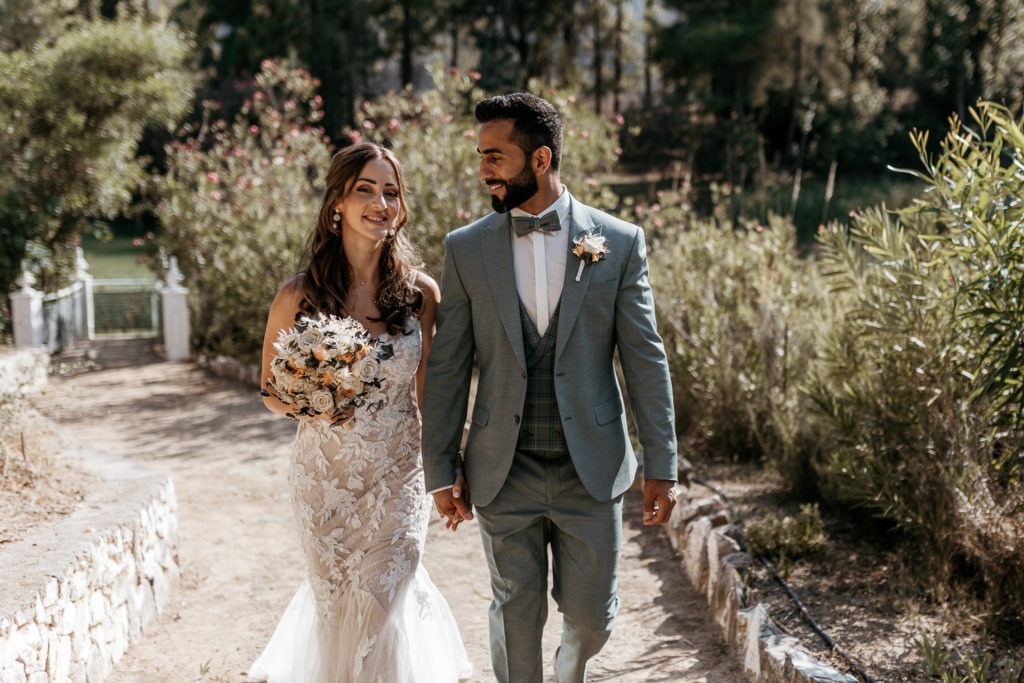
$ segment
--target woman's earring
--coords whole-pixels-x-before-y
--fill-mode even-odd
[[[393,229],[389,229],[387,232],[387,238],[390,239],[394,238],[397,232]]]
[[[333,225],[332,230],[335,234],[340,234],[340,229],[341,215],[339,211],[335,209],[332,216],[332,221]]]

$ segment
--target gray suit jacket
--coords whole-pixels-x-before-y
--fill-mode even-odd
[[[642,229],[571,199],[570,251],[576,237],[588,231],[605,236],[608,252],[602,261],[585,265],[580,282],[575,281],[580,259],[570,253],[567,257],[555,348],[555,386],[566,442],[582,483],[596,500],[607,501],[623,493],[633,482],[637,467],[612,357],[618,351],[642,448],[645,478],[677,480],[674,414],[667,358],[657,330]],[[447,235],[436,333],[427,363],[423,413],[423,458],[427,491],[452,485],[466,415],[474,355],[479,359],[479,381],[464,455],[466,476],[473,504],[484,506],[491,502],[505,481],[513,459],[526,392],[526,361],[513,266],[509,215],[493,213]]]

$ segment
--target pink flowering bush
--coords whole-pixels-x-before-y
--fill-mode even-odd
[[[265,61],[252,86],[252,93],[233,122],[220,119],[216,102],[205,102],[203,121],[182,127],[179,139],[167,146],[168,174],[153,179],[152,190],[157,194],[156,212],[163,229],[146,245],[156,269],[163,272],[169,256],[176,256],[190,293],[193,343],[201,352],[225,354],[256,361],[269,306],[278,287],[297,270],[306,239],[314,221],[331,152],[318,122],[322,116],[322,100],[315,92],[315,81],[304,71],[286,69],[276,62]]]

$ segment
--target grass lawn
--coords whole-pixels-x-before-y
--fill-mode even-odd
[[[151,279],[155,277],[153,272],[144,264],[138,262],[138,258],[144,253],[142,248],[133,246],[131,237],[115,237],[108,241],[100,241],[90,235],[84,235],[82,241],[82,245],[91,275],[98,279],[140,278]]]

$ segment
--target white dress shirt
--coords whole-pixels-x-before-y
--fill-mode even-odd
[[[518,238],[511,230],[512,249],[516,286],[523,307],[540,334],[544,335],[561,295],[568,251],[570,211],[570,196],[563,185],[560,196],[537,217],[556,210],[561,228],[553,233],[537,230]],[[518,208],[512,208],[510,216],[534,216]]]

